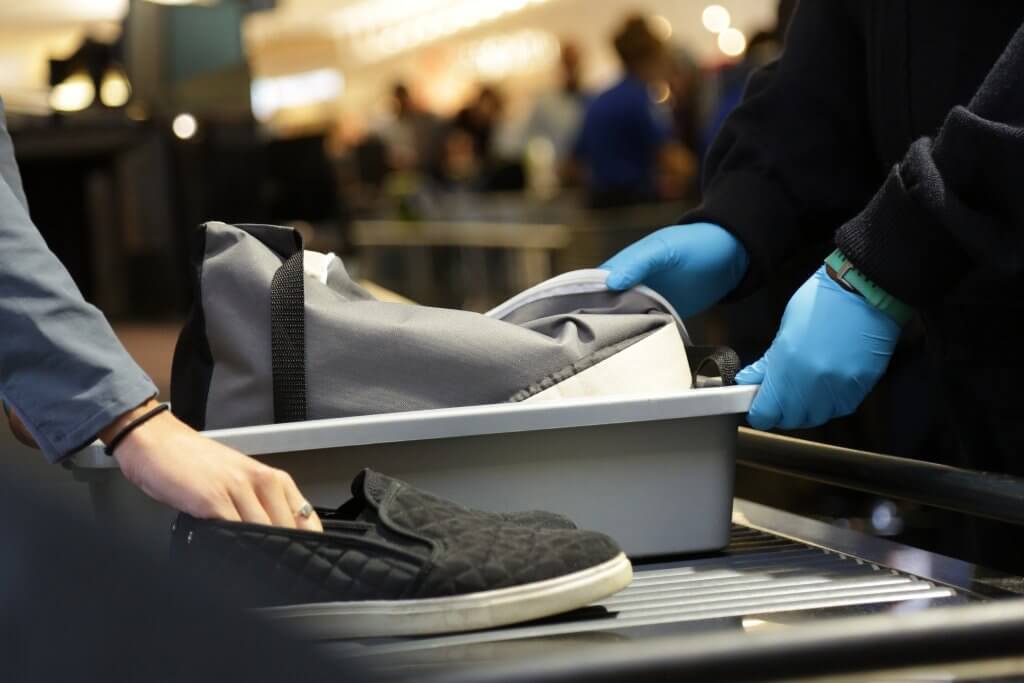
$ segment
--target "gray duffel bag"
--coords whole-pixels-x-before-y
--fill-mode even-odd
[[[603,271],[574,271],[532,288],[486,314],[379,301],[354,282],[337,256],[305,251],[299,233],[290,228],[264,225],[233,225],[215,222],[202,226],[193,254],[196,280],[194,306],[176,347],[172,377],[172,403],[176,414],[198,430],[513,401],[558,400],[586,396],[667,392],[690,389],[694,382],[685,347],[689,342],[682,322],[664,299],[643,286],[623,293],[606,290]],[[737,363],[719,354],[714,358],[726,383]]]

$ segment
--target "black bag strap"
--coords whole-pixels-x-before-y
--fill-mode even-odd
[[[714,347],[706,346],[692,346],[687,349],[696,386],[730,386],[734,384],[741,365],[738,354],[731,348],[723,346]]]
[[[271,285],[271,341],[274,418],[275,423],[302,421],[307,419],[307,398],[305,352],[305,313],[304,252],[300,249],[283,263],[274,274]]]

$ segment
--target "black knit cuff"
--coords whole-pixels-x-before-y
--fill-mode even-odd
[[[923,308],[943,297],[960,280],[966,264],[949,245],[941,226],[913,200],[912,189],[897,166],[890,174],[882,188],[863,211],[839,229],[836,234],[836,244],[857,269],[889,293],[916,308]]]
[[[747,272],[740,284],[727,298],[736,299],[753,292],[783,263],[798,239],[797,222],[781,188],[774,182],[762,176],[748,173],[733,172],[718,177],[706,191],[702,204],[682,217],[679,224],[706,222],[717,224],[732,234],[746,249],[750,262]]]

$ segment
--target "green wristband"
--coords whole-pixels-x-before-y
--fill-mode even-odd
[[[913,317],[914,311],[910,306],[890,294],[867,278],[864,274],[857,270],[841,251],[837,249],[825,260],[826,264],[836,272],[836,277],[857,291],[869,304],[890,316],[901,326],[905,324]]]

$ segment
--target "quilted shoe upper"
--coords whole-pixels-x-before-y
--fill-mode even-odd
[[[366,501],[377,513],[382,524],[394,531],[429,541],[433,546],[431,564],[417,593],[417,597],[435,597],[498,589],[551,579],[586,569],[615,558],[622,552],[612,539],[600,533],[562,528],[542,528],[525,526],[498,515],[470,509],[367,469],[361,476]]]
[[[197,519],[181,513],[175,523],[171,547],[170,560],[176,572],[217,586],[223,598],[250,607],[337,601],[374,600],[398,600],[412,597],[428,564],[428,547],[410,543],[405,547],[368,538],[369,525],[326,525],[324,534],[269,526]]]
[[[528,527],[552,529],[577,529],[575,522],[566,516],[556,513],[540,510],[521,511],[505,513],[496,513],[478,510],[460,505],[452,501],[444,501],[451,507],[458,510],[459,514],[473,516],[484,522],[506,522]],[[391,482],[396,482],[408,488],[407,484],[368,469],[366,469],[353,480],[351,489],[354,499],[345,505],[365,504],[372,496],[370,489],[380,492],[391,486]]]
[[[577,529],[577,525],[568,517],[556,513],[534,510],[528,511],[505,513],[493,513],[504,520],[519,525],[539,528],[562,529]]]
[[[217,583],[227,597],[250,607],[334,601],[395,600],[451,596],[511,587],[559,577],[609,561],[621,553],[614,541],[601,534],[568,528],[523,525],[520,515],[505,515],[473,510],[416,489],[400,481],[366,470],[353,481],[353,499],[335,511],[321,510],[324,534],[259,525],[197,519],[180,514],[173,533],[171,558],[179,572]],[[541,524],[558,524],[561,517],[540,515]]]

